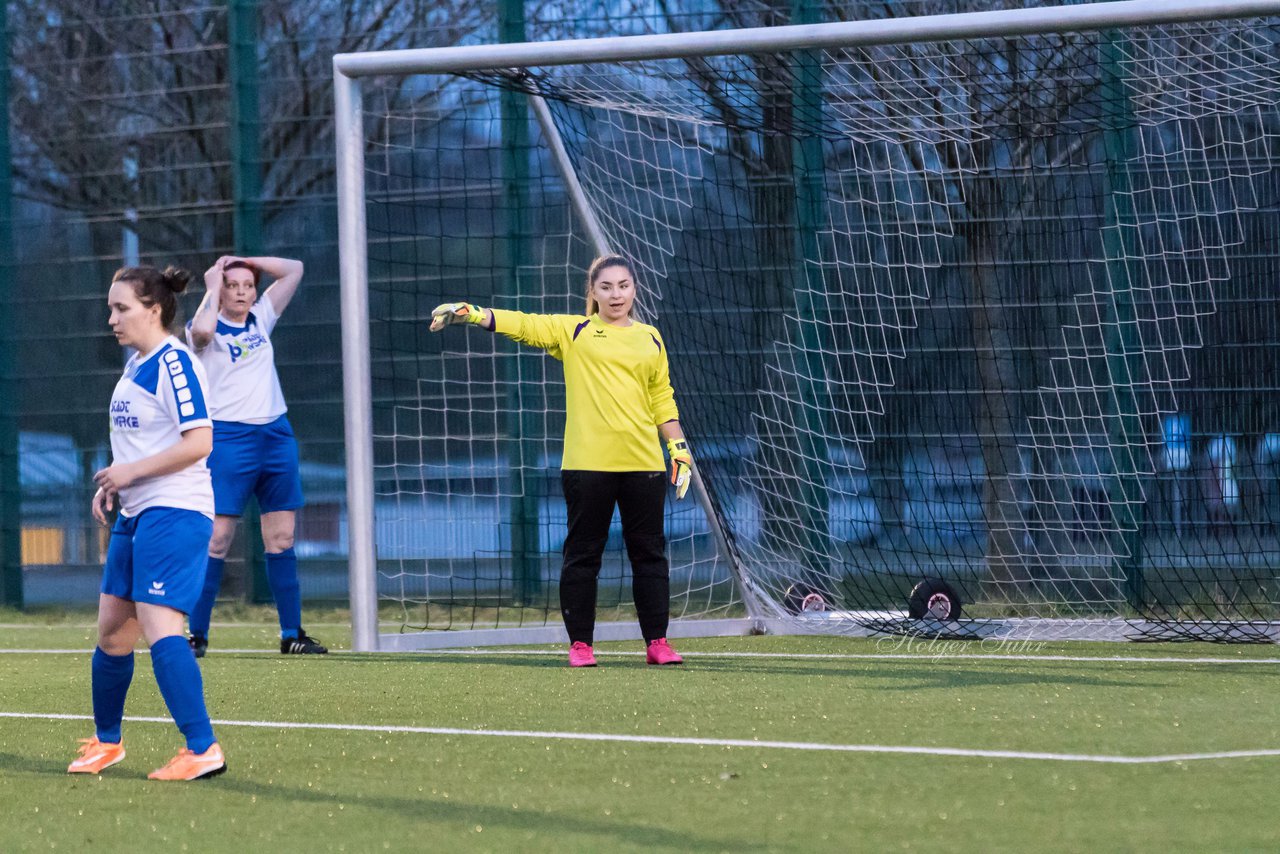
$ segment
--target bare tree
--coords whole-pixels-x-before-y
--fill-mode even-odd
[[[100,221],[133,228],[150,251],[183,251],[229,244],[231,201],[228,18],[225,4],[186,6],[152,0],[23,0],[10,6],[15,180],[20,195]],[[333,53],[450,44],[484,26],[483,0],[458,0],[445,6],[429,0],[308,3],[268,0],[259,4],[259,70],[263,199],[287,201],[331,190],[334,167],[331,130]],[[273,203],[264,210],[268,219],[285,208]],[[418,98],[431,98],[430,89],[419,89]]]
[[[29,298],[18,307],[21,328],[69,331],[63,336],[38,335],[21,353],[25,390],[24,427],[72,433],[83,447],[92,448],[103,439],[98,409],[118,370],[121,355],[105,329],[105,282],[123,257],[122,233],[136,233],[143,260],[199,264],[209,252],[231,249],[233,228],[228,21],[227,3],[182,4],[163,0],[19,0],[8,5],[13,94],[10,103],[15,191],[31,216],[49,216],[40,206],[68,213],[49,217],[54,224],[18,248]],[[335,52],[452,44],[488,25],[485,0],[366,0],[306,2],[259,0],[257,11],[262,211],[266,230],[333,192],[332,57]],[[290,390],[300,399],[328,401],[333,394],[322,371],[297,371]],[[396,80],[386,86],[406,85],[405,97],[427,106],[436,95],[434,88]],[[319,302],[295,310],[312,323],[333,323]],[[41,393],[47,382],[60,382],[64,392],[56,401]],[[367,119],[370,135],[376,135],[381,118],[376,112]]]

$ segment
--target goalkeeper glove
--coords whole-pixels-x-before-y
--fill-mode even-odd
[[[685,438],[673,438],[668,440],[667,447],[672,466],[671,483],[675,485],[677,500],[683,499],[687,492],[692,472],[693,460]]]
[[[455,302],[442,304],[433,309],[430,331],[435,332],[442,330],[447,325],[464,323],[483,324],[486,318],[486,310],[466,302]]]

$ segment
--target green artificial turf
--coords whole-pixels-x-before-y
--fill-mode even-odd
[[[753,637],[680,641],[688,662],[681,668],[646,668],[635,644],[602,644],[596,670],[569,670],[561,654],[334,654],[325,658],[286,658],[270,653],[275,635],[267,622],[214,628],[212,653],[201,662],[213,718],[258,725],[216,725],[230,768],[221,778],[189,784],[151,783],[144,778],[182,745],[171,722],[125,721],[126,761],[93,778],[65,775],[77,739],[92,733],[90,720],[0,718],[0,851],[46,850],[159,851],[894,851],[1274,850],[1280,846],[1280,756],[1125,765],[1026,758],[849,752],[673,743],[630,743],[521,736],[267,728],[262,722],[320,723],[669,737],[1137,756],[1280,748],[1280,665],[1255,661],[1280,656],[1275,647],[1061,643],[1014,647],[822,638]],[[0,653],[0,712],[89,715],[90,627],[82,620],[0,615],[0,649],[73,649],[82,653]],[[126,716],[165,717],[146,656],[140,655]],[[338,649],[348,644],[349,632],[321,619],[307,629]],[[1037,660],[1047,656],[1126,657],[1129,661]],[[1231,663],[1194,663],[1195,656],[1231,659]]]

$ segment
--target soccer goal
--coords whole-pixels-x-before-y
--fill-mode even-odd
[[[565,390],[557,361],[480,331],[427,334],[431,307],[452,298],[532,312],[582,313],[585,265],[607,250],[635,260],[642,318],[664,330],[679,407],[699,471],[691,497],[667,507],[674,636],[772,631],[1020,638],[1192,639],[1273,642],[1280,637],[1280,172],[1280,2],[1134,1],[970,14],[724,31],[339,55],[335,57],[351,599],[357,649],[562,640],[556,588],[565,521],[558,476]],[[614,531],[600,578],[600,639],[636,637],[624,551]]]

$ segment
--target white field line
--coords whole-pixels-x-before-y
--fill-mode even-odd
[[[345,732],[364,732],[603,742],[853,753],[890,754],[1113,764],[1160,764],[1207,760],[1269,757],[1280,756],[1280,749],[1266,749],[1141,756],[1127,756],[974,749],[932,746],[844,744],[763,740],[726,739],[541,731],[468,729],[448,727],[424,727],[264,721],[213,720],[215,726],[287,730],[325,730]],[[49,720],[92,721],[92,715],[80,715],[0,712],[0,718]],[[171,719],[160,717],[126,717],[126,722],[172,724]]]
[[[1167,657],[1113,656],[1025,655],[940,652],[933,654],[870,653],[866,654],[759,652],[727,652],[681,652],[686,659],[712,659],[716,658],[857,661],[913,661],[976,660],[1042,662],[1182,664],[1232,665],[1237,664],[1280,665],[1280,658]],[[523,656],[561,656],[565,653],[559,649],[538,650],[493,648],[489,649],[443,649],[397,653],[408,660],[417,657],[451,656],[472,657]],[[93,648],[22,649],[0,649],[0,654],[47,655],[90,655]],[[232,654],[243,655],[281,655],[274,649],[253,648],[209,650],[208,656]],[[644,656],[643,652],[597,650],[595,656],[634,657]],[[362,655],[345,651],[336,651],[330,656],[339,657]],[[149,651],[140,647],[135,652],[145,654]]]
[[[705,651],[681,652],[684,658],[718,658],[877,661],[905,660],[910,661],[935,661],[952,659],[1010,661],[1117,662],[1162,663],[1235,664],[1239,663],[1280,664],[1280,658],[1166,657],[1036,655],[1032,654],[1019,655],[986,653],[958,653],[941,650],[935,653],[814,653]],[[559,649],[550,650],[494,649],[445,649],[408,652],[403,654],[420,656],[443,655],[478,656],[518,655],[541,656],[563,656],[565,652]],[[596,649],[594,653],[597,657],[604,656],[638,657],[645,655],[643,651],[613,651]]]
[[[31,655],[84,655],[88,656],[93,654],[93,647],[79,649],[69,648],[47,649],[0,649],[0,654]],[[258,649],[225,649],[217,651],[221,654],[235,653],[236,654],[282,655],[275,649],[256,648]],[[149,648],[136,648],[135,654],[149,654]]]
[[[0,623],[0,629],[9,630],[34,630],[45,631],[59,629],[69,629],[91,631],[96,630],[96,623],[74,624]],[[211,623],[211,628],[238,628],[276,630],[264,622],[221,622],[215,621]],[[342,622],[315,622],[308,620],[306,624],[309,628],[327,628],[350,629],[350,621]],[[377,624],[381,627],[393,627],[399,629],[401,622],[383,621]]]

